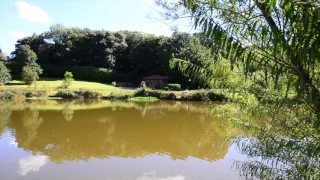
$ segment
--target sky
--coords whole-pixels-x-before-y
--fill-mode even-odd
[[[158,12],[154,9],[159,9],[155,5],[153,0],[0,0],[0,47],[4,53],[8,55],[14,50],[14,46],[17,40],[24,37],[35,33],[39,34],[48,30],[51,25],[60,24],[64,25],[66,27],[71,27],[88,28],[96,30],[104,29],[110,31],[126,30],[139,31],[153,34],[170,36],[172,31],[170,26],[177,26],[179,31],[190,32],[193,30],[186,20],[181,20],[177,22],[164,22],[160,20]]]

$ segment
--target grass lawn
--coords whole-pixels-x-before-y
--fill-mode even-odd
[[[44,89],[49,90],[52,95],[56,93],[57,92],[57,88],[62,84],[63,80],[59,79],[47,78],[42,78],[29,87],[21,82],[22,81],[14,80],[4,86],[0,87],[0,89],[7,90],[20,90],[30,88],[34,88],[39,90]],[[124,95],[129,95],[133,93],[133,90],[126,90],[106,84],[94,82],[78,81],[74,81],[71,86],[68,87],[68,89],[73,90],[79,90],[80,88],[98,92],[103,94],[104,95],[109,95],[110,93],[114,93]]]

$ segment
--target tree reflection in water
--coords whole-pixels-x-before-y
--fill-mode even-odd
[[[2,106],[0,106],[0,138],[3,133],[4,133],[6,125],[7,125],[10,120],[12,110],[8,107]]]
[[[169,155],[174,159],[185,159],[191,156],[210,161],[215,161],[223,158],[227,152],[231,142],[225,140],[225,136],[234,133],[239,133],[234,129],[225,129],[227,121],[220,118],[213,118],[211,111],[212,108],[205,104],[198,102],[193,103],[185,102],[167,102],[163,101],[152,103],[116,102],[118,101],[111,102],[105,101],[92,103],[84,101],[69,102],[59,101],[53,102],[49,100],[48,105],[44,104],[35,106],[36,102],[10,106],[13,109],[11,121],[7,125],[13,131],[19,147],[36,154],[42,154],[49,157],[51,161],[59,163],[66,161],[70,161],[87,160],[93,158],[105,158],[113,156],[126,158],[129,157],[133,158],[142,157],[153,154],[164,154]]]
[[[228,117],[238,117],[233,119],[233,125],[246,130],[247,136],[244,136],[235,138],[235,142],[241,153],[248,156],[251,159],[247,161],[236,161],[234,166],[245,179],[316,179],[320,179],[320,131],[317,117],[306,107],[291,105],[264,104],[263,105],[247,107],[246,111],[240,111],[241,108],[237,109],[233,114],[229,112]]]

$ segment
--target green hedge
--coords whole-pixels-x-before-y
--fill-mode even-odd
[[[110,83],[113,81],[117,81],[118,76],[116,72],[112,70],[104,68],[99,68],[88,66],[78,66],[72,67],[62,66],[58,66],[45,64],[41,64],[42,70],[43,68],[43,72],[42,76],[45,77],[59,78],[63,78],[66,71],[72,72],[74,79],[79,80],[89,81],[100,82],[106,82]]]
[[[148,89],[146,90],[142,88],[137,88],[139,89],[136,89],[133,95],[133,97],[147,97],[152,96],[150,97],[155,97],[162,100],[173,100],[177,99],[176,95],[172,92],[161,91],[157,90],[148,90]]]
[[[177,91],[181,90],[181,85],[179,84],[166,84],[164,87],[165,90]]]
[[[227,97],[226,97],[224,93],[223,93],[219,90],[207,90],[203,89],[201,90],[197,90],[191,91],[185,96],[181,96],[181,100],[199,101],[228,101],[231,100]]]
[[[59,89],[55,96],[57,97],[66,98],[75,98],[92,99],[98,99],[102,98],[102,94],[97,92],[87,90],[73,91],[71,90]]]

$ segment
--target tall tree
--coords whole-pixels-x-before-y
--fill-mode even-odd
[[[20,45],[16,51],[16,53],[14,59],[14,63],[16,68],[16,72],[21,72],[23,67],[26,66],[27,66],[37,73],[37,75],[41,75],[43,71],[40,66],[41,65],[37,64],[37,58],[38,60],[36,53],[32,51],[29,45]]]
[[[0,61],[0,85],[4,85],[4,84],[9,82],[11,79],[11,77],[10,70],[6,67],[2,61]]]

